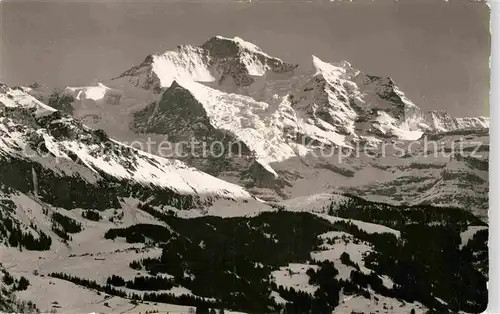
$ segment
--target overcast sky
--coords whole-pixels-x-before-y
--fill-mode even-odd
[[[114,1],[93,2],[88,1],[64,2],[2,2],[0,6],[1,32],[0,80],[8,84],[29,84],[35,81],[51,86],[84,85],[113,77],[143,60],[146,55],[175,48],[179,44],[201,44],[213,35],[238,36],[259,46],[266,52],[289,62],[310,66],[312,53],[326,61],[348,60],[358,69],[371,74],[392,77],[409,98],[424,109],[444,109],[455,115],[488,115],[490,37],[489,32],[489,11],[486,5],[463,0],[446,2],[421,0],[393,2],[376,0],[362,3],[309,3],[289,1],[269,2],[187,2],[132,1],[121,3]]]

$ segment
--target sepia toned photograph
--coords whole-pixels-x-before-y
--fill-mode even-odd
[[[403,314],[482,313],[488,308],[490,196],[490,107],[491,3],[471,0],[356,0],[348,1],[220,0],[108,1],[86,0],[0,0],[0,313],[58,313],[355,314]]]

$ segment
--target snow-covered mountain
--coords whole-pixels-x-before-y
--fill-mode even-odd
[[[166,53],[160,56],[148,57],[146,62],[123,73],[119,78],[126,77],[135,85],[150,89],[168,89],[173,81],[185,88],[207,109],[208,116],[216,127],[235,132],[254,133],[238,137],[250,136],[247,144],[257,146],[256,142],[263,142],[264,149],[254,148],[258,155],[266,162],[280,161],[295,155],[294,150],[287,142],[288,137],[286,133],[291,129],[296,133],[290,141],[295,142],[300,135],[308,136],[323,143],[346,146],[363,137],[360,133],[378,134],[406,139],[417,139],[426,127],[417,124],[413,125],[411,120],[419,110],[397,87],[391,79],[366,75],[354,69],[346,62],[335,64],[326,63],[313,56],[313,72],[299,77],[294,76],[294,67],[285,64],[279,59],[270,57],[259,49],[239,38],[230,39],[217,36],[199,47],[181,47],[179,51]],[[235,79],[236,93],[223,93],[229,88],[220,71],[212,70],[210,64],[219,64],[221,56],[227,64],[227,71],[256,78],[241,84],[242,79]],[[259,91],[252,87],[253,83],[258,84],[264,75],[266,80],[261,88],[271,90],[271,97],[258,98],[253,95]],[[230,123],[221,120],[234,113],[238,114],[231,116],[251,121],[248,126],[235,120]],[[269,64],[269,60],[279,65],[278,69],[263,65]],[[264,60],[258,66],[245,60]],[[199,62],[200,55],[205,56],[206,62]],[[230,112],[234,107],[243,107],[236,112]],[[272,75],[280,77],[279,83],[273,79]],[[293,112],[289,118],[283,111]],[[283,80],[288,82],[288,86],[283,86]],[[150,73],[145,78],[142,73]],[[203,72],[211,75],[199,75]],[[254,92],[245,92],[247,88]],[[282,85],[277,88],[274,83]]]
[[[148,56],[145,62],[122,73],[119,78],[128,78],[134,85],[149,89],[169,88],[173,81],[189,90],[196,96],[196,89],[201,89],[200,85],[192,82],[204,83],[212,88],[224,91],[229,89],[228,85],[235,85],[233,91],[244,96],[249,96],[256,102],[267,102],[266,115],[258,118],[270,118],[273,113],[288,100],[304,122],[312,118],[315,126],[324,129],[326,124],[341,135],[351,135],[355,140],[361,136],[357,131],[412,140],[416,139],[426,131],[450,131],[459,128],[488,127],[488,119],[483,117],[477,118],[461,118],[455,119],[430,112],[428,117],[404,95],[391,78],[374,76],[360,72],[345,61],[336,64],[324,62],[313,55],[312,60],[313,70],[306,74],[295,75],[297,66],[293,66],[266,54],[256,46],[237,37],[233,39],[217,36],[200,46],[180,46],[177,51],[170,51],[160,55]],[[211,106],[209,97],[204,100],[200,90],[197,97],[207,107]],[[251,112],[262,110],[262,106],[250,104],[246,105]],[[224,81],[228,74],[233,79],[231,84]],[[259,97],[259,93],[268,93],[268,97]],[[456,125],[443,121],[454,119]],[[243,75],[249,79],[234,79]],[[224,71],[219,69],[221,63],[224,64]],[[214,113],[211,118],[220,118]],[[202,89],[206,93],[209,89]]]
[[[464,207],[476,212],[487,211],[487,168],[471,166],[469,155],[458,161],[447,154],[447,150],[461,149],[457,141],[461,139],[471,152],[478,145],[485,154],[478,157],[483,164],[487,162],[489,118],[483,117],[456,118],[442,112],[424,112],[406,96],[391,78],[370,75],[357,70],[349,62],[329,63],[313,56],[311,64],[298,67],[264,53],[260,48],[237,37],[233,39],[217,36],[198,46],[180,46],[177,50],[149,56],[144,62],[124,72],[115,79],[93,86],[67,89],[62,93],[74,97],[73,114],[91,127],[103,129],[116,139],[127,142],[152,140],[156,143],[167,140],[176,143],[192,139],[209,145],[222,139],[224,154],[218,158],[181,157],[190,165],[230,182],[247,187],[253,193],[264,199],[275,200],[337,190],[362,191],[366,197],[399,203],[427,203]],[[406,185],[409,176],[413,182],[427,182],[418,195],[408,188],[393,194],[384,190]],[[458,175],[466,181],[451,180],[446,169],[451,168],[481,178],[479,184],[469,185],[467,175]],[[437,134],[440,142],[435,154],[422,156],[426,151],[414,148],[426,145]],[[379,158],[396,144],[406,150],[403,158]],[[240,153],[228,154],[236,147]],[[159,152],[154,143],[151,152]]]

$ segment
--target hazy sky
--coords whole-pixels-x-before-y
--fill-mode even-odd
[[[35,81],[51,86],[84,85],[113,77],[143,60],[146,55],[175,48],[179,44],[201,44],[213,35],[238,36],[254,43],[270,54],[303,66],[310,66],[312,53],[326,61],[348,60],[358,69],[371,74],[392,77],[409,98],[424,109],[444,109],[455,115],[488,115],[490,37],[489,32],[489,10],[487,5],[465,1],[381,1],[357,3],[309,3],[289,1],[257,2],[248,3],[231,1],[203,2],[156,2],[136,0],[123,3],[108,1],[97,3],[88,1],[64,2],[0,2],[1,33],[0,79],[8,84],[29,84]]]

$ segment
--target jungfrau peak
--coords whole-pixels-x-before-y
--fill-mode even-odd
[[[271,57],[263,52],[256,46],[237,37],[231,39],[220,36],[215,36],[199,47],[188,45],[181,45],[174,51],[169,51],[159,55],[149,55],[141,64],[126,71],[117,78],[128,77],[133,84],[148,89],[155,89],[169,87],[174,80],[182,81],[189,80],[199,82],[211,82],[231,79],[239,86],[247,86],[253,83],[252,76],[263,75],[265,71],[285,72],[293,70],[296,66],[285,63],[279,59]]]

